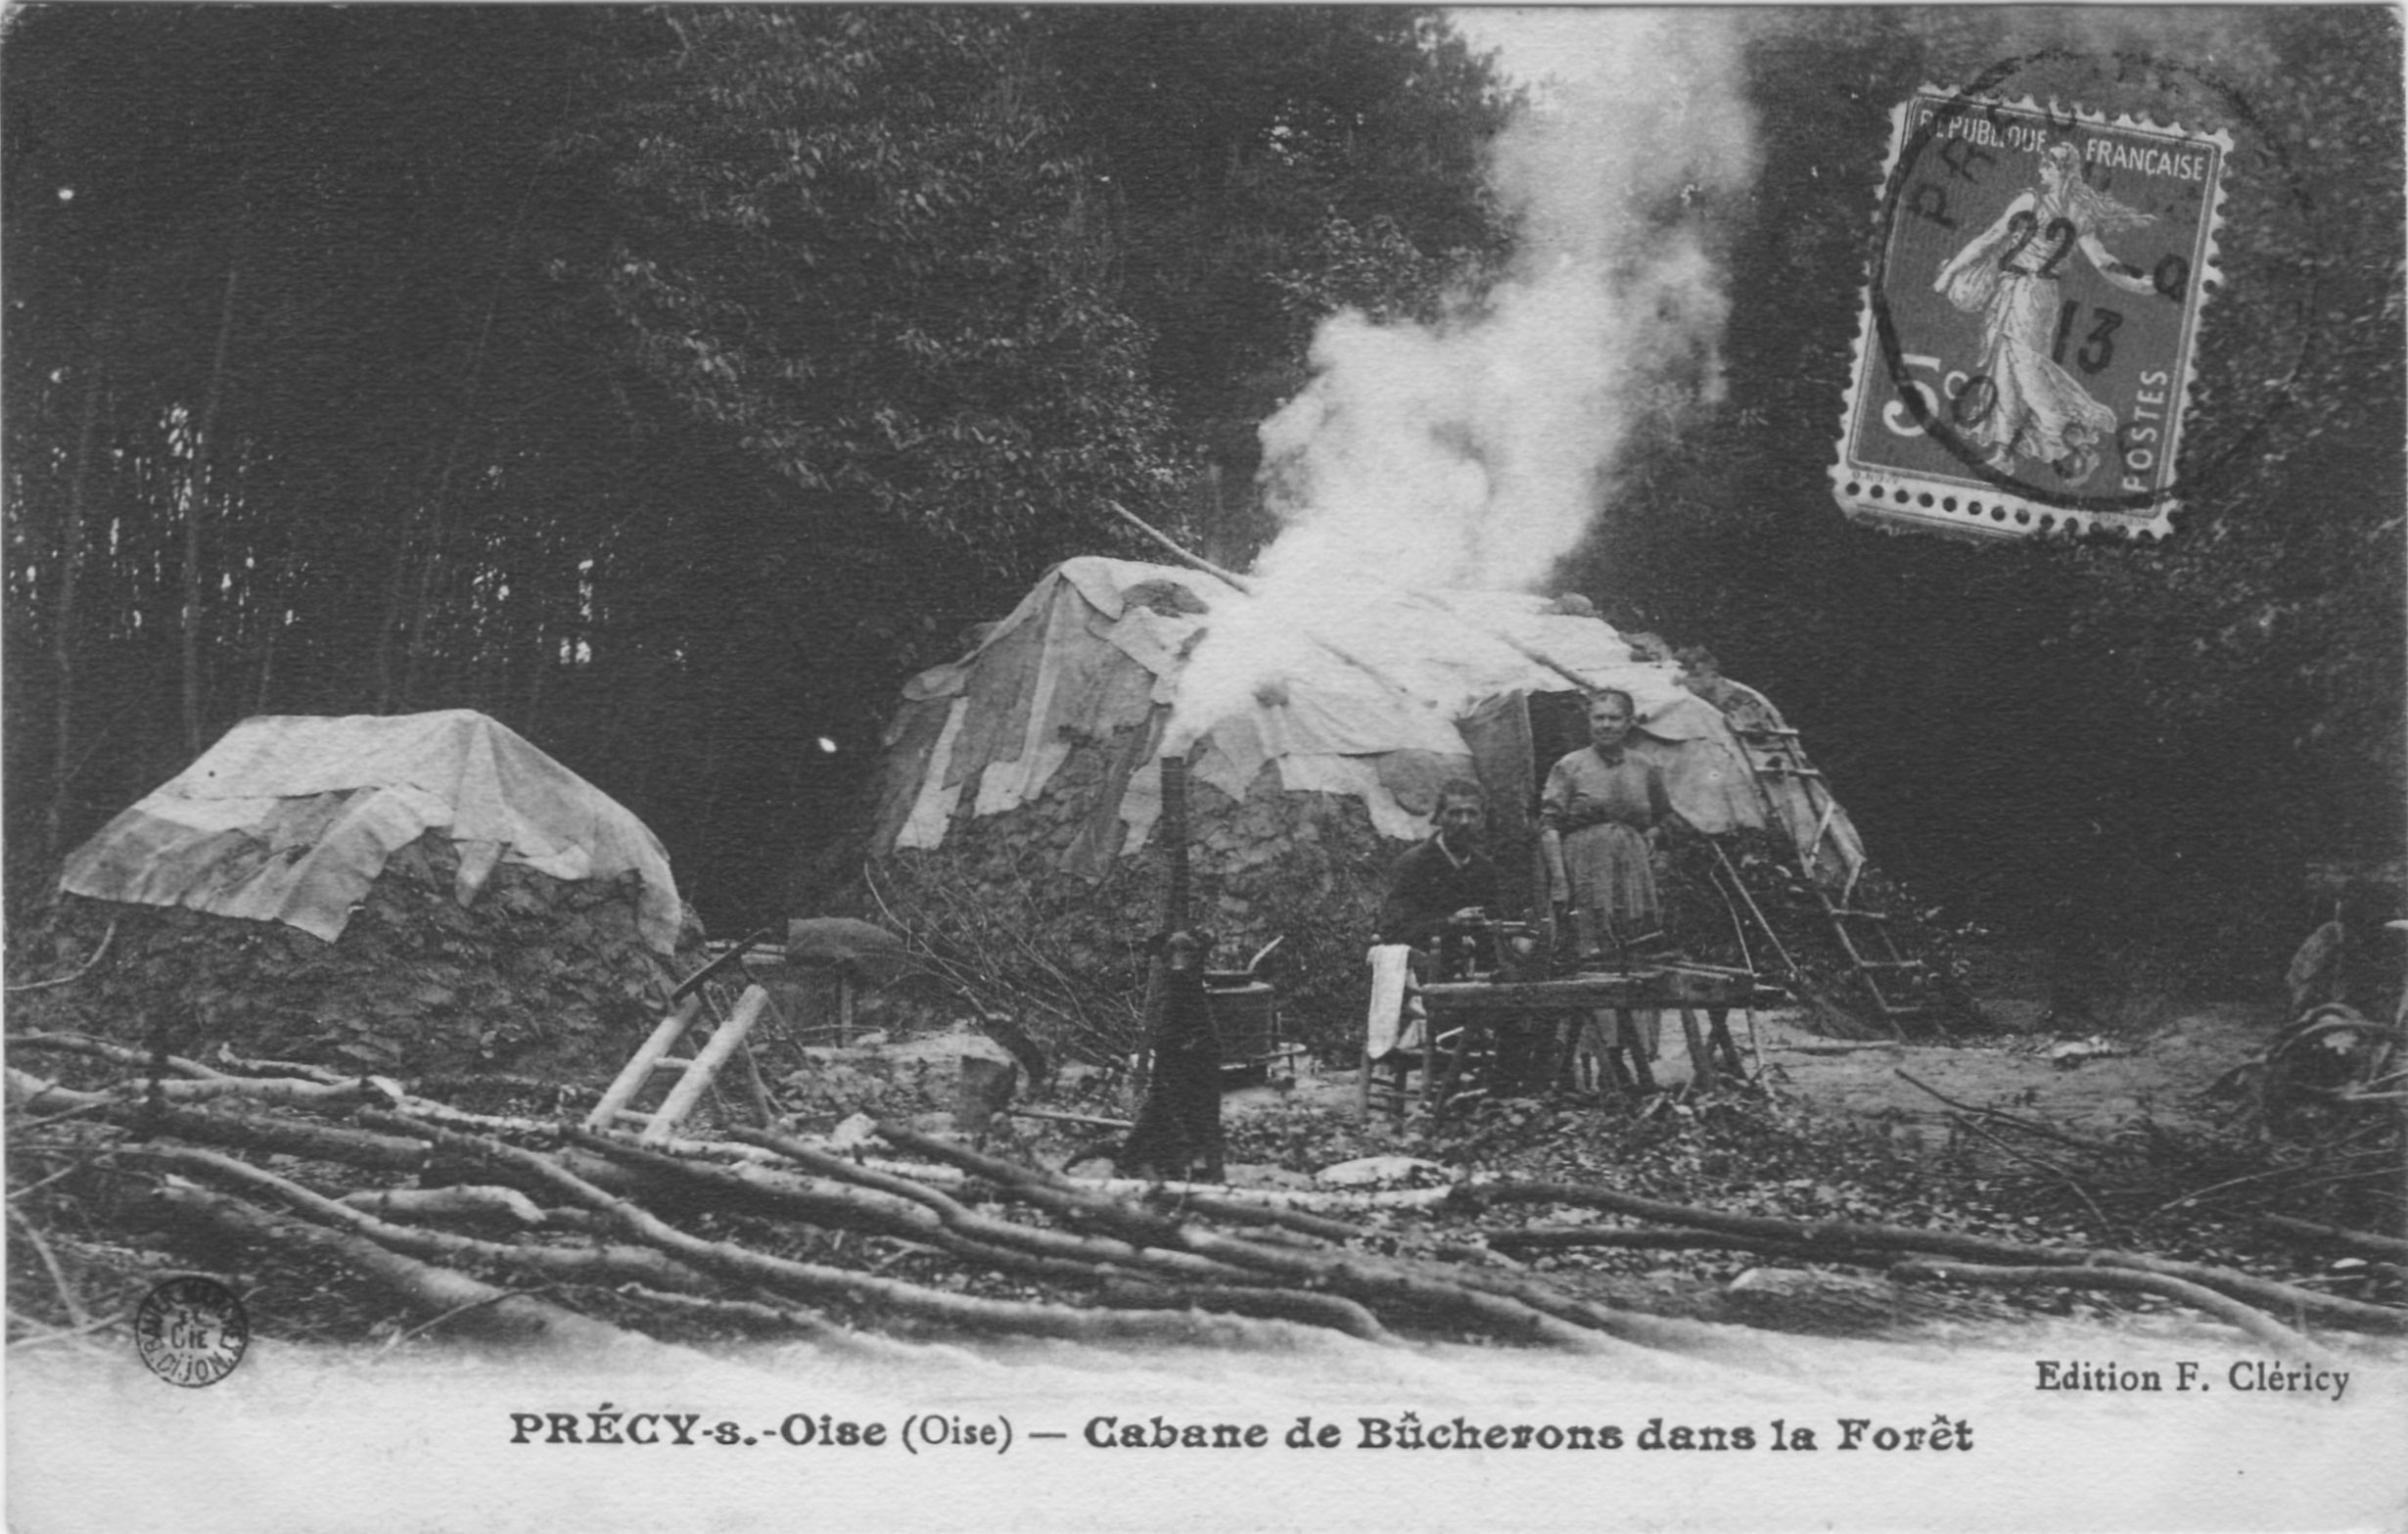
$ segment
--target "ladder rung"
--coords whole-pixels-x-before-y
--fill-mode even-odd
[[[1825,775],[1817,768],[1792,767],[1784,764],[1765,764],[1756,768],[1760,775],[1788,776],[1811,778],[1820,778]]]
[[[1829,914],[1836,918],[1849,918],[1879,922],[1885,922],[1893,918],[1886,912],[1848,908],[1834,906],[1829,908]]]
[[[655,1117],[654,1111],[624,1108],[615,1111],[614,1117],[648,1123]]]
[[[696,1063],[692,1057],[664,1056],[654,1060],[651,1069],[658,1070],[668,1069],[684,1070]]]
[[[1927,967],[1924,961],[1920,959],[1905,959],[1883,960],[1866,959],[1859,961],[1859,968],[1894,970],[1922,969]]]

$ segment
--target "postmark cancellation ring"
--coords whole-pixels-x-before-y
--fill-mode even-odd
[[[251,1333],[247,1314],[238,1296],[224,1284],[203,1276],[183,1276],[161,1282],[144,1297],[135,1312],[134,1330],[138,1356],[151,1371],[170,1384],[193,1389],[215,1384],[233,1372],[247,1353]]]

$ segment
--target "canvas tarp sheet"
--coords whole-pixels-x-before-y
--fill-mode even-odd
[[[471,905],[498,861],[516,862],[567,881],[640,876],[638,923],[647,945],[666,954],[674,948],[682,911],[666,852],[652,832],[631,813],[499,722],[470,710],[393,717],[257,717],[241,722],[176,777],[115,818],[69,859],[60,881],[64,891],[100,900],[186,907],[231,916],[283,922],[334,942],[393,854],[432,829],[459,844],[456,895]]]
[[[1513,696],[1619,687],[1634,695],[1641,721],[1640,750],[1662,767],[1675,808],[1708,833],[1767,824],[1773,813],[1721,711],[1682,687],[1670,663],[1638,661],[1617,632],[1598,619],[1558,613],[1547,598],[1506,592],[1397,592],[1366,602],[1309,598],[1287,608],[1186,569],[1095,557],[1070,560],[1047,574],[969,656],[914,676],[889,746],[909,746],[908,760],[893,761],[885,845],[901,849],[940,847],[956,814],[998,814],[1041,796],[1078,741],[1123,741],[1108,778],[1118,805],[1096,807],[1097,833],[1079,836],[1079,860],[1089,863],[1143,846],[1160,812],[1154,773],[1135,769],[1129,731],[1160,733],[1160,749],[1188,751],[1191,776],[1241,802],[1260,773],[1274,767],[1282,788],[1359,797],[1381,834],[1402,840],[1426,835],[1439,782],[1475,773],[1474,748],[1461,726]],[[1116,813],[1124,832],[1116,848],[1099,823]]]

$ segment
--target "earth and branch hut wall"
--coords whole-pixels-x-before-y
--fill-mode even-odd
[[[887,851],[868,869],[872,890],[912,940],[987,983],[972,994],[1011,1011],[1047,1045],[1093,1058],[1125,1055],[1138,1040],[1145,968],[1144,941],[1159,927],[1166,864],[1158,842],[1127,857],[1109,857],[1094,879],[1063,867],[1073,848],[1106,813],[1116,833],[1121,786],[1154,731],[1142,727],[1077,741],[1043,793],[1014,810],[978,818],[957,808],[940,848]],[[1235,966],[1276,937],[1286,939],[1265,969],[1278,984],[1288,1039],[1329,1053],[1360,1032],[1364,966],[1392,863],[1405,846],[1378,835],[1361,799],[1284,790],[1273,764],[1261,770],[1241,802],[1205,783],[1190,779],[1192,923],[1213,936],[1216,965]]]
[[[204,1059],[224,1046],[245,1056],[297,1060],[346,1071],[413,1076],[431,1073],[504,1071],[573,1081],[608,1081],[657,1020],[672,975],[699,965],[699,931],[689,922],[674,959],[653,953],[639,933],[635,880],[563,881],[518,863],[500,863],[475,901],[463,906],[454,896],[457,845],[433,830],[394,853],[337,941],[330,943],[284,923],[62,895],[50,912],[20,929],[16,947],[27,974],[71,973],[109,938],[107,959],[70,986],[10,998],[13,1028],[82,1032]]]

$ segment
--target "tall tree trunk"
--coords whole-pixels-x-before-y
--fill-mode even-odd
[[[406,648],[400,693],[403,708],[410,707],[416,697],[427,641],[428,614],[432,601],[435,577],[441,555],[446,496],[473,414],[476,392],[476,363],[473,359],[468,392],[428,511],[426,547],[420,563],[414,611],[409,616],[409,641]],[[482,358],[485,338],[481,334],[476,358]],[[491,316],[489,310],[486,322],[489,330]]]
[[[414,504],[399,523],[394,542],[382,622],[376,632],[373,654],[375,712],[381,715],[395,712],[397,703],[394,649],[402,621],[402,606],[406,592],[410,551],[420,513]]]
[[[263,714],[268,712],[277,648],[282,631],[281,612],[270,620],[262,645],[257,683],[253,713]]]
[[[402,686],[404,703],[414,697],[427,640],[427,622],[437,569],[441,558],[447,494],[468,434],[476,418],[483,372],[502,288],[521,244],[536,177],[530,175],[500,265],[493,275],[486,305],[469,360],[462,400],[430,511],[427,544],[418,581],[417,611],[413,614]]]
[[[84,552],[83,520],[92,442],[102,395],[102,346],[96,341],[87,359],[85,385],[59,550],[59,588],[54,619],[54,659],[57,678],[53,781],[45,830],[49,861],[56,862],[63,857],[71,780],[75,774],[73,731],[76,691],[74,631],[77,585]]]
[[[188,756],[198,756],[202,747],[203,684],[199,637],[202,617],[201,522],[208,491],[208,473],[215,424],[222,396],[240,267],[228,261],[209,382],[196,436],[191,497],[185,511],[183,548],[183,606],[181,635],[183,723]]]

